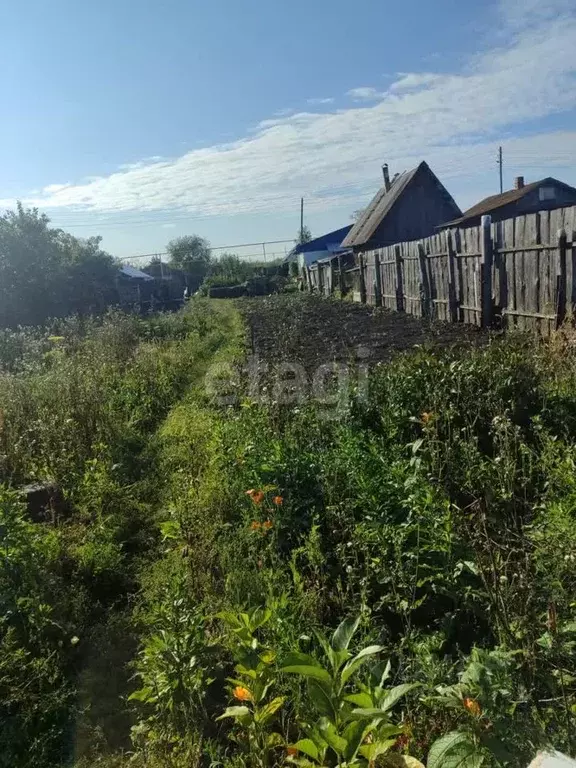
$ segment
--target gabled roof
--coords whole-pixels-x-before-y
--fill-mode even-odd
[[[447,198],[454,207],[455,212],[460,210],[455,202],[429,167],[427,163],[423,161],[415,168],[401,174],[394,179],[388,191],[385,186],[381,187],[343,242],[342,247],[351,247],[357,245],[362,245],[370,241],[377,229],[407,188],[418,174],[423,172],[430,174],[440,187]]]
[[[340,250],[342,241],[352,228],[352,224],[315,238],[305,243],[296,245],[287,256],[287,260],[291,260],[301,253],[306,253],[320,251],[327,251],[332,252]]]
[[[145,281],[149,281],[154,279],[154,278],[142,271],[130,265],[123,265],[119,271],[125,276],[133,279],[137,279]]]
[[[527,184],[518,189],[513,189],[500,194],[493,195],[485,198],[466,211],[461,217],[442,225],[442,227],[451,226],[455,226],[477,217],[488,214],[493,211],[508,204],[519,200],[532,191],[543,185],[556,185],[573,192],[576,194],[576,189],[552,177],[547,177],[541,180]]]

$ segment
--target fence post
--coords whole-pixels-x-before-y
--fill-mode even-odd
[[[455,280],[455,254],[451,230],[446,230],[446,243],[447,253],[448,275],[448,291],[449,313],[449,318],[451,322],[457,322],[458,318],[458,313],[457,306],[458,302],[457,298]]]
[[[361,303],[366,304],[366,294],[365,271],[365,267],[364,254],[360,253],[358,258],[359,262],[359,271],[360,293],[360,299]]]
[[[482,298],[481,303],[481,323],[483,327],[490,327],[492,316],[492,276],[493,254],[493,245],[491,233],[491,216],[483,215],[481,221],[481,294]]]
[[[558,230],[558,250],[557,273],[557,286],[556,327],[560,327],[566,316],[566,300],[567,278],[566,262],[567,240],[567,235],[564,229]]]
[[[330,259],[329,265],[330,273],[330,280],[329,291],[331,295],[334,293],[335,289],[335,277],[334,260]]]
[[[374,259],[375,281],[374,290],[375,288],[375,306],[382,306],[382,283],[380,267],[380,251],[376,250],[374,253]]]
[[[402,312],[405,310],[404,301],[403,271],[403,259],[402,259],[400,246],[396,244],[395,249],[396,271],[396,297],[397,311]]]
[[[427,267],[427,259],[423,243],[419,241],[418,246],[418,252],[421,280],[420,284],[421,308],[422,317],[427,318],[432,316],[430,302],[431,297]]]
[[[345,289],[344,283],[343,262],[342,255],[338,255],[338,273],[339,279],[338,279],[340,295],[341,299],[344,295]]]

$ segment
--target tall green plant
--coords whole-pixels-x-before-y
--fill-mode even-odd
[[[316,636],[323,650],[327,664],[323,665],[310,655],[299,652],[288,654],[280,671],[300,675],[306,679],[309,702],[318,719],[300,723],[307,736],[293,744],[296,753],[303,753],[310,760],[299,760],[304,765],[310,762],[320,765],[348,766],[370,764],[390,750],[403,729],[389,721],[389,711],[402,697],[416,686],[408,684],[397,686],[385,692],[383,685],[391,668],[386,664],[373,688],[362,687],[355,679],[362,666],[384,649],[379,645],[367,646],[354,655],[348,649],[361,620],[349,618],[343,621],[329,640],[317,631]]]

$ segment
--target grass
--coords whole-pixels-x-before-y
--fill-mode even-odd
[[[367,396],[352,386],[344,407],[330,413],[313,400],[283,405],[246,396],[243,375],[222,386],[241,395],[223,404],[203,387],[207,372],[226,381],[228,368],[242,361],[248,332],[236,304],[195,300],[183,314],[142,320],[117,314],[82,326],[76,321],[2,336],[0,464],[4,485],[0,502],[3,556],[0,566],[2,764],[16,766],[183,766],[217,763],[227,766],[281,765],[294,758],[324,765],[409,765],[407,754],[429,766],[482,765],[524,766],[539,748],[551,746],[574,754],[576,605],[575,553],[576,361],[568,333],[545,345],[517,336],[476,347],[411,349],[372,369]],[[57,525],[30,523],[10,487],[48,478],[62,485],[71,510]],[[297,319],[303,299],[295,295],[278,300]],[[342,676],[354,653],[368,647],[362,662]]]

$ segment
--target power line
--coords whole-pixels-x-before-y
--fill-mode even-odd
[[[262,246],[264,248],[263,253],[249,254],[243,254],[239,256],[242,258],[250,258],[255,257],[260,258],[263,256],[269,258],[274,255],[279,254],[283,255],[283,252],[277,251],[270,253],[266,253],[265,246],[279,244],[294,243],[294,238],[289,239],[246,243],[209,247],[211,251],[218,251],[239,248]],[[166,252],[158,252],[142,254],[138,254],[133,256],[125,257],[122,261],[147,258],[160,258],[168,256],[170,253]]]

